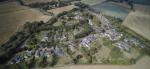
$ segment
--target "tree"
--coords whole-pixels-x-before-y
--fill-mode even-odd
[[[57,23],[57,17],[52,17],[48,22],[49,25],[51,25],[55,23],[56,21]]]
[[[75,3],[75,6],[77,6],[81,9],[88,8],[90,6],[81,2],[77,2],[79,3]]]
[[[130,5],[130,9],[133,10],[134,10],[134,5],[133,0],[129,0],[128,3]]]
[[[55,53],[52,58],[52,61],[50,66],[52,66],[52,67],[56,65],[58,61],[59,58]]]
[[[17,0],[20,4],[21,5],[25,5],[23,1],[21,0]]]
[[[121,51],[118,47],[114,47],[111,51],[110,54],[112,58],[117,58],[121,57],[123,53]]]
[[[41,63],[40,61],[40,66],[42,67],[46,67],[48,65],[47,56],[43,56],[42,59]]]
[[[132,58],[131,57],[130,62],[131,64],[135,64],[136,63],[136,59]]]

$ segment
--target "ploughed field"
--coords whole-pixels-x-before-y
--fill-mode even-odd
[[[11,36],[27,22],[29,21],[30,22],[36,21],[40,21],[42,20],[46,22],[47,21],[51,18],[50,17],[43,14],[37,10],[36,10],[22,6],[21,7],[18,3],[14,2],[8,2],[10,3],[5,3],[0,5],[0,43],[3,43],[8,40],[10,36]]]

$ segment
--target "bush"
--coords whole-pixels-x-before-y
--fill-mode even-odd
[[[114,47],[111,51],[110,54],[112,58],[117,58],[121,57],[123,53],[121,51],[118,47]]]
[[[88,5],[81,2],[77,2],[79,3],[75,3],[75,6],[77,6],[82,9],[90,7]]]
[[[52,62],[51,62],[50,66],[52,66],[52,67],[56,65],[59,59],[59,57],[58,56],[54,54],[52,58]]]

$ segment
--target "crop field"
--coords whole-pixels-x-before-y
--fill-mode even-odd
[[[21,10],[25,10],[27,8],[25,7],[21,6],[23,7],[17,6],[20,5],[16,2],[9,2],[7,3],[1,3],[0,6],[0,14],[8,13],[11,12],[15,12]]]
[[[71,10],[77,6],[71,5],[68,6],[66,6],[54,9],[50,10],[47,11],[50,12],[51,12],[55,14],[56,15],[65,11],[67,11]]]
[[[100,12],[104,15],[106,15],[114,17],[119,18],[124,20],[127,15],[128,15],[129,11],[128,9],[122,6],[121,6],[116,3],[110,2],[106,2],[104,3],[100,4],[102,3],[94,5],[91,7],[95,9],[95,10]],[[119,14],[118,15],[118,13],[119,13]]]
[[[148,6],[136,5],[135,8],[135,12],[130,12],[129,15],[128,15],[123,23],[123,27],[124,26],[130,29],[143,37],[148,39],[149,41],[150,39],[150,8],[149,10],[150,6]]]
[[[47,21],[50,19],[50,16],[47,16],[36,10],[22,6],[20,6],[16,3],[14,2],[9,3],[0,5],[0,43],[2,43],[8,40],[10,36],[23,26],[26,22],[40,21],[42,20],[46,22]]]
[[[93,5],[101,3],[105,1],[106,0],[81,0],[82,2],[86,4]]]

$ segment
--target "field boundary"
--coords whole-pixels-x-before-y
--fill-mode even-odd
[[[120,27],[125,30],[124,31],[138,38],[139,39],[145,44],[150,47],[149,44],[150,46],[150,40],[142,36],[129,28],[123,25]]]

